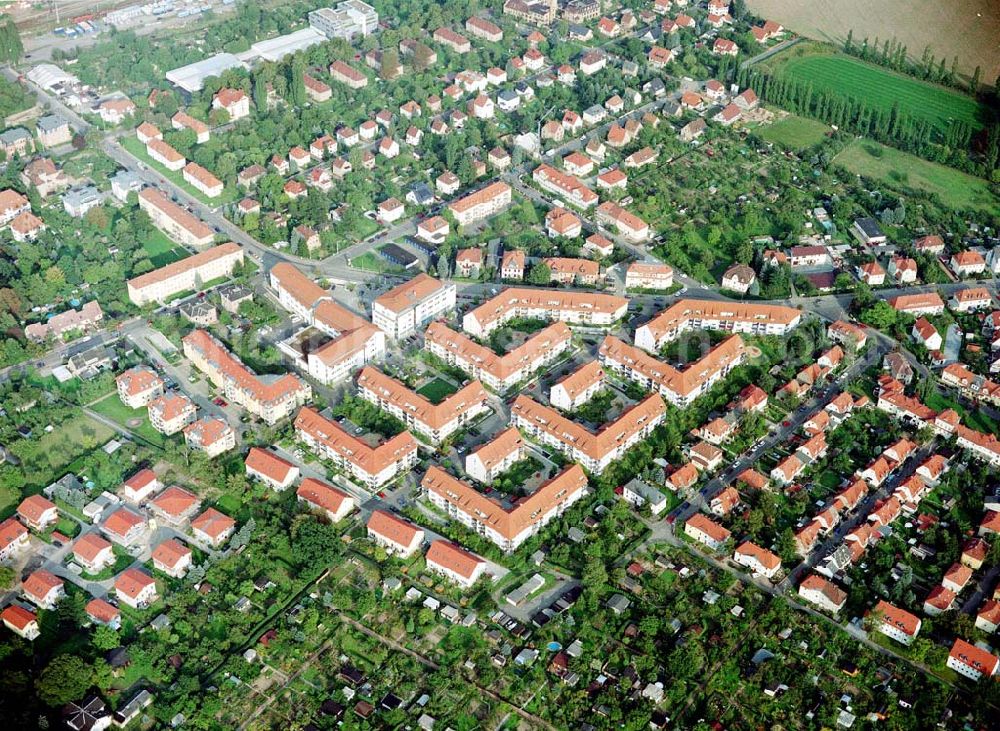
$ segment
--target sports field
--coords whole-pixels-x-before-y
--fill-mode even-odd
[[[883,181],[888,185],[898,188],[912,188],[935,194],[948,206],[963,209],[975,209],[989,212],[1000,213],[1000,201],[991,192],[987,181],[966,174],[949,167],[928,161],[868,140],[856,140],[833,159],[834,163],[842,166],[850,172]]]
[[[760,137],[766,141],[794,149],[807,149],[821,142],[830,130],[829,126],[818,121],[793,115],[790,115],[769,125],[760,127],[757,131]]]
[[[930,84],[862,61],[817,44],[803,44],[779,54],[767,62],[767,66],[784,75],[810,83],[816,92],[834,93],[864,100],[873,107],[889,111],[896,102],[903,113],[916,120],[926,119],[940,130],[945,130],[953,121],[960,120],[974,127],[982,126],[980,116],[983,110],[974,98],[943,87]]]

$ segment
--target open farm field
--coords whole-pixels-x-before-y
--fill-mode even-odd
[[[955,121],[964,122],[975,128],[982,126],[985,110],[974,98],[942,86],[932,84],[862,61],[819,44],[799,44],[767,60],[764,65],[776,72],[801,81],[811,83],[815,92],[842,95],[862,100],[872,107],[890,111],[897,102],[901,111],[913,120],[926,120],[939,130],[944,131]]]
[[[958,55],[960,73],[969,77],[977,65],[981,67],[983,83],[992,84],[1000,72],[1000,56],[997,52],[997,40],[1000,36],[1000,4],[993,0],[897,0],[891,3],[872,3],[865,0],[840,0],[836,2],[818,3],[811,0],[749,0],[748,7],[756,14],[779,22],[796,33],[811,38],[841,44],[852,29],[856,40],[894,37],[907,46],[910,56],[918,59],[928,45],[936,58],[946,57],[948,65],[954,56]]]

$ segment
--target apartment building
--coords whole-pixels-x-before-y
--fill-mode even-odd
[[[506,553],[513,551],[586,494],[587,478],[582,468],[575,464],[567,467],[509,510],[490,499],[471,486],[455,478],[436,465],[430,467],[422,480],[421,485],[431,503],[468,528],[488,539]]]
[[[470,477],[484,484],[489,484],[523,458],[525,453],[525,443],[523,438],[516,428],[510,427],[499,434],[489,442],[485,443],[469,453],[465,459],[465,471]]]
[[[408,337],[430,321],[454,309],[457,301],[457,290],[455,285],[443,283],[422,272],[412,279],[383,294],[374,300],[372,306],[372,319],[375,325],[392,338],[400,339]]]
[[[922,622],[920,618],[909,612],[894,606],[881,599],[874,608],[875,622],[876,628],[883,634],[907,646],[911,644],[919,632]]]
[[[119,574],[114,583],[114,590],[118,600],[135,609],[143,609],[156,601],[158,597],[155,579],[138,568],[131,567]]]
[[[550,408],[542,405],[525,395],[518,396],[511,408],[511,424],[527,435],[558,450],[571,460],[578,462],[594,474],[600,474],[614,461],[622,457],[626,451],[643,439],[664,420],[666,411],[663,401],[658,394],[651,394],[594,433]]]
[[[291,415],[311,397],[311,387],[293,374],[257,376],[208,332],[203,330],[195,330],[182,339],[184,353],[194,366],[207,375],[215,387],[221,390],[226,399],[243,407],[255,416],[272,425]]]
[[[207,142],[210,138],[210,129],[207,124],[182,111],[178,111],[171,119],[171,124],[174,130],[180,130],[189,129],[194,133],[196,141],[199,144]]]
[[[558,381],[550,388],[549,401],[555,407],[564,411],[573,411],[586,403],[603,387],[605,379],[605,372],[598,361],[591,361],[584,364]]]
[[[355,503],[352,497],[326,483],[314,478],[307,478],[302,481],[297,491],[297,500],[308,505],[311,509],[324,513],[331,522],[335,523],[340,521],[354,510]]]
[[[457,367],[496,392],[501,393],[526,380],[540,369],[556,361],[570,346],[572,334],[568,326],[562,322],[553,323],[532,336],[521,345],[502,356],[498,355],[490,348],[480,345],[463,334],[455,331],[442,322],[432,322],[427,328],[424,337],[425,349],[449,364]]]
[[[172,538],[159,544],[152,552],[151,556],[154,568],[174,578],[182,578],[192,563],[192,550],[177,540]]]
[[[1000,669],[1000,658],[985,650],[956,637],[950,652],[946,665],[956,672],[974,681],[979,681],[983,676],[992,677],[996,675]]]
[[[381,546],[390,554],[405,559],[413,555],[420,547],[424,539],[424,531],[411,523],[396,517],[387,511],[377,510],[372,513],[367,524],[367,535],[372,541]]]
[[[608,326],[622,318],[627,313],[628,299],[607,294],[526,288],[510,288],[502,291],[494,297],[463,316],[463,330],[476,337],[484,338],[510,320],[517,318],[526,318],[556,320],[572,325]]]
[[[250,98],[240,89],[222,88],[213,97],[212,108],[226,111],[229,116],[230,121],[235,121],[250,116]]]
[[[801,598],[833,614],[837,614],[846,604],[847,596],[843,590],[828,580],[816,574],[811,574],[799,586],[798,593]]]
[[[734,562],[747,568],[754,574],[760,574],[771,580],[781,567],[780,558],[769,550],[748,541],[745,541],[735,549],[733,558]]]
[[[541,261],[550,271],[550,281],[568,285],[584,285],[595,286],[602,277],[602,270],[598,262],[587,259],[560,257],[547,257]]]
[[[190,448],[202,452],[209,458],[213,458],[226,451],[236,447],[236,434],[226,421],[215,417],[203,417],[185,427],[184,432],[185,443]]]
[[[730,531],[710,519],[702,513],[695,513],[685,523],[685,535],[702,544],[714,550],[719,550],[731,536]]]
[[[348,310],[335,302],[329,292],[321,288],[290,263],[279,263],[270,270],[270,284],[282,306],[333,340],[313,348],[305,355],[306,371],[324,385],[338,383],[348,379],[363,366],[382,359],[385,354],[385,333],[363,317]]]
[[[141,190],[138,194],[140,208],[148,214],[156,228],[175,241],[186,246],[197,248],[208,246],[214,241],[213,229],[185,209],[171,201],[164,193],[154,188],[148,187]],[[182,263],[190,260],[183,260],[174,264]]]
[[[160,138],[154,138],[148,140],[146,144],[146,152],[149,157],[164,167],[168,170],[175,172],[182,170],[187,162],[186,158],[182,155],[173,147]]]
[[[57,339],[75,331],[87,331],[97,326],[104,318],[104,314],[99,304],[95,299],[83,305],[79,310],[72,308],[51,317],[44,322],[30,324],[25,329],[25,336],[36,342],[43,342],[50,337]]]
[[[464,226],[497,214],[510,204],[512,199],[512,189],[508,184],[501,181],[497,181],[479,190],[469,194],[449,204],[448,208],[460,226]]]
[[[151,426],[158,431],[166,435],[170,435],[180,431],[195,418],[196,406],[184,395],[177,392],[167,392],[148,402],[148,414]]]
[[[121,401],[130,408],[135,409],[147,406],[150,400],[164,393],[164,382],[155,371],[145,366],[136,366],[123,372],[116,377],[117,392]]]
[[[214,198],[220,196],[223,192],[223,183],[213,174],[201,165],[193,162],[189,162],[183,168],[182,174],[185,181],[186,181],[209,198]]]
[[[285,490],[298,479],[300,472],[297,466],[279,457],[269,450],[256,447],[251,447],[244,463],[247,477],[261,481],[278,491]],[[296,420],[303,414],[301,410]]]
[[[574,176],[559,170],[547,164],[542,164],[535,169],[532,176],[535,183],[544,190],[558,196],[567,202],[580,208],[586,209],[598,205],[598,196],[579,179]]]
[[[331,78],[344,84],[353,89],[357,89],[364,88],[368,83],[368,78],[363,74],[341,60],[335,60],[329,67],[329,71]]]
[[[613,201],[606,201],[598,206],[596,213],[596,218],[599,223],[612,226],[625,238],[634,243],[640,243],[648,240],[650,232],[649,225],[639,217],[631,213]]]
[[[426,564],[428,569],[437,573],[457,584],[464,589],[468,589],[478,581],[484,574],[487,566],[486,561],[472,554],[455,544],[448,541],[439,539],[432,542],[425,556]]]
[[[785,335],[797,326],[801,319],[801,311],[784,306],[687,299],[681,299],[635,331],[634,345],[650,352],[655,352],[687,330],[717,330],[755,335]]]
[[[657,263],[634,261],[627,267],[625,278],[625,289],[639,289],[659,291],[670,289],[673,285],[673,270],[669,265]]]
[[[501,265],[501,279],[508,280],[522,280],[524,276],[526,263],[526,253],[522,250],[508,250],[503,253]]]
[[[613,336],[607,336],[600,346],[599,359],[606,371],[613,372],[650,390],[656,391],[672,404],[682,407],[689,405],[745,360],[746,352],[741,336],[733,335],[716,346],[700,360],[691,363],[682,370],[654,358],[638,348],[630,345]]]
[[[325,418],[313,408],[305,407],[299,411],[294,423],[297,438],[322,458],[329,460],[356,480],[370,489],[375,490],[412,468],[417,463],[418,449],[417,442],[407,430],[374,447],[344,430],[340,425]]]
[[[370,366],[366,366],[359,375],[357,381],[359,395],[402,421],[411,429],[436,444],[463,428],[488,408],[487,394],[480,381],[473,381],[438,404],[433,404],[401,383]]]
[[[907,295],[899,295],[889,300],[889,304],[898,311],[906,313],[917,317],[923,315],[938,315],[944,313],[945,303],[936,292]]]

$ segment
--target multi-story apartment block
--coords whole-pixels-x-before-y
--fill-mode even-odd
[[[586,403],[602,388],[605,378],[605,372],[598,361],[590,361],[556,382],[550,389],[549,398],[551,404],[557,408],[567,411],[573,411]]]
[[[681,299],[635,331],[634,345],[650,352],[655,352],[685,331],[703,329],[755,335],[785,335],[800,323],[802,313],[797,309],[781,306],[702,300]]]
[[[418,453],[417,442],[409,432],[405,431],[374,447],[348,433],[337,423],[327,419],[314,409],[305,407],[299,411],[295,421],[296,436],[322,458],[329,460],[368,488],[377,489],[397,476],[406,472],[416,464]]]
[[[148,402],[148,414],[151,426],[158,431],[166,435],[170,435],[180,431],[195,418],[196,410],[194,403],[183,394],[175,392],[168,392],[156,397]]]
[[[737,334],[726,339],[699,360],[690,364],[682,370],[654,358],[643,351],[612,336],[606,337],[599,348],[599,360],[606,370],[638,383],[647,389],[657,391],[668,401],[680,407],[687,406],[745,360],[746,351],[742,340]]]
[[[136,366],[123,372],[116,377],[117,392],[121,401],[128,407],[135,409],[147,406],[152,399],[164,393],[164,381],[157,373],[147,366]]]
[[[580,465],[571,465],[508,510],[465,483],[455,478],[437,466],[430,466],[421,483],[431,503],[468,528],[483,536],[508,553],[517,549],[522,543],[564,512],[570,506],[586,494],[587,477]]]
[[[195,330],[182,339],[184,354],[196,368],[205,373],[216,387],[222,391],[226,399],[243,407],[270,425],[288,417],[311,397],[311,387],[291,373],[280,376],[259,376],[255,374],[208,332],[203,330]]]
[[[650,434],[665,419],[666,409],[659,395],[651,394],[621,414],[616,420],[605,425],[598,432],[593,433],[554,410],[542,405],[525,395],[518,396],[511,408],[511,423],[527,435],[562,452],[568,459],[578,462],[593,473],[600,474],[614,461],[622,457],[626,451]]]
[[[480,381],[473,381],[438,404],[433,404],[398,381],[371,367],[365,367],[358,376],[357,382],[359,393],[362,397],[401,420],[410,428],[436,444],[463,428],[480,414],[487,410],[487,394]]]
[[[422,273],[412,279],[383,294],[374,300],[372,306],[372,319],[375,325],[392,338],[400,339],[408,337],[430,321],[454,309],[457,301],[457,290],[455,284],[447,284]]]
[[[555,322],[532,336],[521,345],[502,356],[472,340],[463,334],[455,331],[442,322],[433,322],[426,328],[424,344],[426,349],[449,364],[454,365],[496,392],[504,392],[527,379],[541,368],[556,361],[569,346],[572,334],[565,322]]]
[[[512,188],[502,181],[498,181],[449,204],[448,208],[460,226],[464,226],[489,217],[498,213],[511,203],[512,197]]]
[[[146,187],[138,193],[140,208],[148,214],[156,227],[170,238],[186,246],[201,248],[210,245],[214,238],[212,229],[185,209],[174,203],[162,192],[154,188]],[[173,264],[185,264],[191,261],[187,259]]]
[[[339,38],[346,40],[350,40],[358,36],[366,36],[375,32],[378,28],[379,16],[375,9],[370,5],[359,0],[345,0],[337,4],[336,8],[322,8],[312,11],[308,15],[308,21],[311,27],[322,33],[331,39]]]
[[[465,470],[468,475],[481,483],[488,484],[523,458],[525,451],[525,441],[516,428],[510,427],[499,434],[490,441],[469,452],[465,459]]]
[[[508,288],[463,316],[463,330],[476,337],[484,338],[513,318],[535,318],[561,321],[565,323],[596,326],[608,326],[622,318],[627,311],[628,299],[618,296],[596,293],[526,288]]]

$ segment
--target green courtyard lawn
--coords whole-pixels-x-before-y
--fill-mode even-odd
[[[110,427],[81,413],[54,427],[51,432],[44,433],[29,440],[21,440],[11,445],[11,450],[22,460],[22,467],[30,485],[37,487],[45,486],[62,476],[66,470],[73,462],[108,442],[116,434]]]
[[[831,128],[822,122],[794,115],[790,115],[771,124],[757,128],[757,134],[766,141],[793,149],[805,149],[815,146],[824,140]]]
[[[975,98],[948,88],[923,81],[858,59],[821,44],[801,44],[768,60],[765,64],[781,75],[809,83],[817,94],[826,93],[859,99],[875,108],[888,112],[897,104],[902,112],[916,121],[926,120],[942,133],[955,121],[961,121],[976,129],[983,126],[985,109]]]
[[[207,205],[213,206],[221,206],[233,202],[239,192],[235,186],[224,185],[222,194],[214,198],[210,198],[190,184],[184,179],[182,171],[171,171],[152,159],[147,153],[145,145],[138,140],[134,135],[125,135],[118,142],[130,153],[147,164],[176,185]]]
[[[438,404],[451,395],[458,391],[451,383],[439,377],[436,377],[419,388],[416,392],[423,396],[434,404]]]
[[[191,254],[182,246],[174,242],[162,232],[154,228],[148,238],[141,243],[154,267],[158,268],[187,257]]]
[[[869,140],[856,140],[834,158],[834,163],[841,166],[851,173],[875,179],[897,188],[911,188],[935,195],[947,206],[964,210],[973,209],[1000,215],[1000,200],[992,193],[988,182],[946,166],[928,161]]]
[[[128,429],[154,447],[161,448],[165,446],[167,438],[158,432],[151,426],[145,409],[132,409],[122,403],[115,391],[89,406],[92,410]],[[138,426],[133,426],[129,422],[137,419],[142,421]]]

